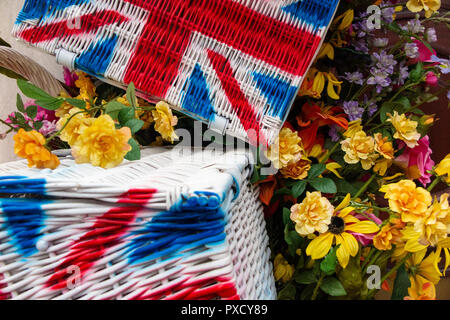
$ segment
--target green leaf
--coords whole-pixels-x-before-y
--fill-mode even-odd
[[[289,247],[292,247],[296,249],[300,247],[303,244],[304,240],[295,230],[289,230],[289,225],[286,225],[285,228],[285,240]]]
[[[384,122],[387,120],[387,113],[388,113],[392,114],[393,112],[394,106],[395,108],[395,103],[390,102],[386,102],[384,103],[383,103],[380,109],[380,119],[383,123]]]
[[[14,118],[20,126],[21,126],[25,125],[26,121],[23,115],[21,114],[23,113],[15,112],[14,114]]]
[[[331,275],[336,272],[337,260],[336,253],[338,246],[336,246],[331,249],[325,258],[321,261],[320,266],[321,271],[323,272],[327,275]]]
[[[23,113],[24,112],[25,112],[24,104],[22,99],[20,95],[18,93],[17,95],[16,106],[18,110],[19,111]]]
[[[307,182],[303,180],[294,184],[294,185],[292,188],[292,194],[294,198],[298,198],[301,194],[302,195],[306,188],[307,184]]]
[[[334,181],[328,178],[317,178],[308,182],[317,190],[322,192],[323,193],[336,193],[337,189],[336,185]]]
[[[309,284],[316,283],[318,280],[315,275],[313,271],[314,270],[305,270],[295,275],[294,278],[295,281],[300,284]]]
[[[346,291],[343,286],[339,280],[333,277],[328,277],[323,280],[323,281],[320,286],[321,289],[327,294],[331,296],[343,296],[347,295]]]
[[[279,291],[278,296],[278,300],[294,300],[295,298],[296,293],[296,289],[294,285],[292,283],[288,283],[284,288]]]
[[[128,152],[126,156],[125,157],[126,160],[132,161],[136,160],[140,160],[141,156],[140,147],[136,140],[132,138],[128,141],[128,143],[132,148],[132,150]]]
[[[43,122],[34,122],[33,124],[34,130],[39,131],[43,126]]]
[[[34,119],[37,115],[37,106],[35,105],[31,105],[29,106],[28,106],[26,110],[26,114],[32,119]]]
[[[411,285],[408,274],[406,270],[404,263],[397,271],[397,274],[394,283],[393,291],[392,293],[391,300],[403,300],[404,297],[408,295],[408,289]]]
[[[120,111],[119,110],[118,118],[119,122],[123,127],[129,121],[133,119],[135,119],[135,113],[133,109],[129,107],[125,108]]]
[[[134,110],[135,108],[136,110],[136,97],[135,86],[133,82],[131,82],[128,87],[127,90],[126,96],[128,101]]]
[[[301,291],[300,296],[300,300],[310,300],[313,294],[316,284],[309,284]]]
[[[316,178],[324,172],[326,168],[325,164],[313,164],[311,167],[311,168],[308,173],[308,179],[312,179]]]
[[[420,61],[410,73],[409,75],[409,79],[413,82],[419,82],[422,77],[424,72],[423,65]]]
[[[11,45],[5,41],[5,40],[0,37],[0,46],[5,46],[11,48]]]
[[[9,78],[18,80],[17,79],[27,80],[24,77],[17,73],[11,70],[4,67],[0,66],[0,74],[2,74],[8,77]]]
[[[274,192],[274,196],[283,195],[292,195],[291,190],[287,188],[283,188],[279,189]]]
[[[345,194],[349,193],[353,196],[358,192],[359,188],[358,188],[352,183],[351,183],[348,181],[340,179],[339,179],[335,181],[336,186],[339,191],[339,193]]]
[[[123,109],[128,109],[130,108],[126,106],[119,102],[114,100],[105,105],[105,113],[109,115],[110,115],[113,120],[117,120],[118,118],[119,112]]]
[[[61,106],[64,101],[63,99],[53,97],[41,89],[26,81],[18,79],[17,84],[19,88],[23,93],[26,96],[30,98],[35,100],[35,103],[45,109],[50,110],[56,110]]]
[[[64,100],[71,105],[77,108],[82,109],[86,109],[86,102],[82,100],[78,99],[69,98],[65,98]]]
[[[130,119],[125,125],[125,126],[130,128],[132,134],[134,134],[140,130],[144,125],[144,121],[137,119]]]
[[[290,209],[286,208],[283,208],[283,221],[284,225],[289,225],[291,222],[290,216],[291,212]]]
[[[406,96],[403,96],[401,97],[395,101],[400,107],[400,108],[396,110],[401,114],[402,113],[404,113],[411,108],[411,104],[409,100]]]

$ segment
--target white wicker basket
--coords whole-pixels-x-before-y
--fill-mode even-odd
[[[53,171],[28,169],[24,160],[0,165],[0,192],[5,196],[0,201],[1,216],[0,243],[0,294],[3,299],[258,299],[276,299],[276,294],[262,208],[258,200],[258,190],[248,182],[252,167],[246,154],[240,151],[222,154],[209,154],[199,151],[184,154],[161,148],[153,148],[145,151],[142,161],[125,163],[114,169],[106,170],[88,165],[78,165],[69,157],[62,159],[60,168]]]

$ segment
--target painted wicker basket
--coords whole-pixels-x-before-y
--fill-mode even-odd
[[[165,100],[174,107],[193,117],[209,124],[211,128],[221,133],[227,133],[253,143],[269,144],[273,142],[282,126],[308,69],[319,49],[337,7],[339,0],[133,0],[25,0],[24,6],[18,17],[13,32],[15,36],[56,56],[58,62],[71,68],[78,68],[119,86],[133,82],[140,91],[141,96],[151,101]]]
[[[69,155],[61,160],[61,167],[53,171],[29,169],[23,160],[0,165],[0,221],[0,297],[7,299],[276,299],[276,293],[262,207],[258,200],[258,190],[248,181],[252,168],[247,155],[242,151],[214,154],[201,151],[180,153],[162,148],[145,149],[142,161],[126,162],[116,168],[107,170],[86,164],[77,165]]]

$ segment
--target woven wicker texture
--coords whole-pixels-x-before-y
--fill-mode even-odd
[[[61,92],[65,92],[65,88],[61,85],[59,81],[52,76],[47,70],[36,62],[17,51],[11,48],[0,46],[0,66],[13,71],[31,82],[40,88],[55,96],[60,94]]]
[[[4,196],[0,201],[0,297],[4,299],[248,299],[276,299],[276,294],[262,208],[258,200],[258,190],[248,182],[252,167],[246,154],[240,151],[223,154],[209,154],[201,151],[183,155],[162,149],[150,149],[151,154],[145,155],[141,161],[125,163],[114,169],[107,170],[87,165],[78,165],[69,157],[63,158],[61,167],[53,171],[28,169],[24,160],[0,165],[0,191]]]
[[[16,37],[56,55],[58,62],[72,68],[78,68],[118,85],[134,83],[143,96],[153,101],[162,99],[191,116],[208,123],[214,130],[241,138],[254,143],[270,143],[274,141],[288,113],[304,77],[320,46],[338,4],[339,0],[193,0],[26,0],[13,30]]]

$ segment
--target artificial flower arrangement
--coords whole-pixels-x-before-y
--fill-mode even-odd
[[[366,10],[374,1],[342,2],[324,43],[300,90],[299,96],[276,144],[267,149],[267,157],[279,171],[276,175],[265,176],[255,173],[253,181],[261,186],[260,198],[265,205],[280,299],[373,299],[380,289],[388,291],[393,299],[427,300],[436,298],[436,287],[450,264],[450,211],[447,193],[433,197],[431,193],[439,182],[450,184],[450,154],[437,165],[431,158],[430,139],[426,133],[436,120],[434,115],[427,115],[421,108],[425,103],[437,100],[437,96],[449,90],[449,84],[439,79],[449,72],[449,60],[437,57],[432,45],[437,39],[435,28],[424,26],[429,22],[449,24],[448,13],[439,15],[440,1],[410,1],[406,3],[379,1],[381,30],[376,30],[367,23],[370,17]],[[418,14],[402,25],[396,22],[395,17],[404,9]]]
[[[17,95],[17,111],[9,115],[7,119],[1,121],[10,128],[6,133],[15,132],[14,141],[15,141],[14,152],[20,157],[27,159],[30,167],[56,169],[59,165],[58,157],[50,151],[58,149],[71,148],[73,157],[77,163],[88,163],[105,168],[112,168],[122,163],[124,159],[131,160],[140,160],[140,145],[161,145],[165,143],[173,143],[177,138],[174,129],[178,119],[166,103],[161,102],[154,106],[136,97],[134,85],[130,84],[126,92],[120,89],[101,83],[96,87],[91,77],[81,71],[72,72],[65,68],[64,73],[65,82],[69,92],[73,92],[74,98],[63,91],[59,97],[53,97],[37,87],[23,79],[17,79],[18,86],[24,95],[30,99],[24,103],[20,95]]]
[[[423,27],[426,21],[449,24],[448,14],[439,14],[440,1],[376,2],[381,8],[381,32],[397,34],[395,43],[368,26],[366,9],[373,1],[342,1],[324,44],[304,81],[290,116],[279,136],[278,142],[267,149],[266,156],[278,170],[277,175],[265,176],[255,169],[252,181],[260,186],[260,199],[265,205],[279,299],[372,299],[381,288],[392,292],[392,299],[436,299],[435,288],[450,263],[450,212],[447,193],[433,199],[431,192],[439,182],[450,183],[450,154],[437,165],[432,161],[427,132],[436,119],[419,108],[450,88],[438,79],[449,71],[449,61],[438,57],[432,47],[437,35],[434,29]],[[153,105],[137,98],[132,84],[124,91],[100,82],[95,85],[91,77],[82,72],[73,73],[65,69],[66,93],[53,97],[23,79],[18,80],[19,89],[31,100],[23,102],[17,95],[17,111],[1,122],[10,128],[6,133],[15,133],[15,154],[28,160],[29,166],[54,169],[60,164],[52,150],[70,148],[77,163],[88,163],[106,168],[114,167],[124,160],[140,159],[140,146],[177,142],[174,127],[181,118],[163,102]],[[395,20],[395,15],[405,8],[413,12],[425,11],[425,18],[416,17],[401,26]],[[370,277],[376,268],[380,271],[379,279]],[[437,92],[432,93],[431,87],[441,87]]]

